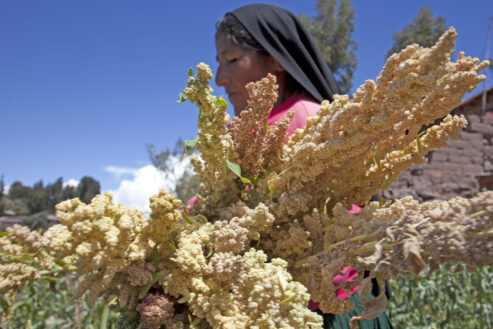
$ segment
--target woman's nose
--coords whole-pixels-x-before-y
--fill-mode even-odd
[[[217,69],[215,81],[217,86],[221,86],[222,87],[226,86],[229,82],[230,80],[224,69],[223,69],[221,65],[219,65],[218,69]]]

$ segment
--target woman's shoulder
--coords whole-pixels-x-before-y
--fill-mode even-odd
[[[296,92],[285,102],[276,108],[272,110],[270,116],[269,121],[276,121],[287,114],[290,110],[294,112],[294,117],[307,117],[315,115],[321,105],[308,94],[304,92]]]
[[[306,93],[295,93],[285,102],[278,107],[274,109],[271,113],[267,123],[270,126],[283,117],[290,111],[294,112],[293,118],[288,129],[288,136],[294,133],[295,129],[305,128],[307,118],[316,114],[320,107],[320,104],[309,95]]]
[[[298,94],[295,102],[292,109],[295,113],[299,112],[307,117],[315,115],[318,111],[320,107],[320,103],[314,99],[308,94],[303,92]]]

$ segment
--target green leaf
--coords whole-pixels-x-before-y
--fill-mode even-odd
[[[420,139],[426,131],[425,131],[421,132],[421,133],[417,135],[416,139],[417,145],[417,147],[418,153],[421,149],[421,144]]]
[[[226,164],[229,169],[236,175],[239,177],[243,177],[241,175],[241,168],[238,164],[231,162],[230,161],[226,159]]]
[[[205,257],[206,259],[210,257],[211,256],[213,252],[213,248],[209,247],[209,251],[207,255]]]
[[[291,296],[287,298],[282,301],[281,300],[281,304],[287,304],[294,301],[296,299],[297,295],[296,293]]]
[[[158,244],[157,244],[153,247],[152,254],[152,262],[155,267],[157,267],[159,262],[159,258],[158,249],[157,251]]]
[[[117,300],[118,300],[118,296],[116,296],[110,300],[107,304],[109,306],[116,304]]]
[[[175,245],[170,241],[166,241],[166,243],[170,249],[174,250],[175,252],[176,248]]]
[[[147,294],[150,288],[161,278],[164,273],[165,272],[162,271],[154,273],[152,280],[142,287],[139,293],[138,298],[140,299],[144,298]]]
[[[241,176],[241,168],[238,164],[231,162],[230,161],[226,159],[225,161],[227,166],[233,173],[239,177],[242,182],[246,184],[250,184],[251,182],[252,181],[248,179]]]
[[[1,232],[0,234],[0,238],[5,236],[11,233],[9,232],[5,231],[7,232]]]
[[[198,143],[198,138],[197,138],[190,140],[186,140],[184,143],[184,152],[187,153],[195,149],[196,147],[197,141]]]
[[[53,277],[45,276],[41,276],[40,279],[41,280],[47,281],[54,282],[58,281],[58,279]]]
[[[376,275],[376,279],[377,283],[380,288],[384,287],[384,284],[381,277],[380,273],[377,273]]]
[[[389,181],[389,176],[390,175],[386,174],[384,180],[383,189],[386,189],[388,187]]]
[[[274,191],[273,180],[271,183],[270,181],[268,186],[269,194],[269,198],[271,198],[271,200],[274,196],[275,189]]]
[[[193,76],[193,67],[190,67],[188,70],[188,75],[189,77]]]
[[[0,306],[1,306],[4,313],[7,314],[8,314],[9,306],[7,302],[4,298],[0,297]]]
[[[248,184],[252,183],[251,182],[249,179],[242,177],[240,177],[240,179],[243,183]]]
[[[182,213],[182,216],[185,221],[190,224],[193,224],[193,222],[190,218],[189,216],[184,213]]]
[[[184,93],[180,93],[179,96],[179,101],[178,99],[177,103],[181,103],[189,99],[187,97]]]
[[[228,104],[222,96],[219,96],[216,100],[215,105],[219,107],[224,107],[225,109],[228,105]]]
[[[193,319],[194,320],[190,322],[190,326],[191,328],[197,325],[202,319],[197,317]]]
[[[107,328],[107,324],[109,315],[109,308],[106,304],[104,307],[102,316],[101,321],[100,327],[101,329],[105,329]]]

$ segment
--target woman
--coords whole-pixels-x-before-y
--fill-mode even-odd
[[[294,111],[294,117],[288,130],[290,136],[296,129],[305,127],[307,117],[315,115],[324,99],[332,101],[334,94],[340,93],[337,83],[307,30],[291,12],[273,5],[258,4],[241,7],[229,13],[217,24],[216,39],[217,60],[219,65],[216,75],[216,84],[225,88],[230,102],[234,107],[235,116],[247,107],[247,93],[244,86],[249,82],[258,80],[270,73],[276,75],[279,86],[279,96],[267,122],[270,126],[290,111]],[[342,315],[324,314],[324,328],[349,328],[349,319],[362,311],[361,301],[355,293],[350,297],[355,306],[353,311]],[[368,321],[359,321],[361,328],[393,328],[385,314],[381,314],[378,318]],[[358,274],[351,267],[343,269],[341,276],[334,278],[334,284],[338,285],[351,280]],[[348,298],[342,290],[338,292],[338,298]],[[311,303],[310,308],[316,310],[316,304]]]
[[[309,34],[294,15],[288,11],[278,7],[258,4],[242,7],[226,15],[217,25],[216,39],[217,57],[219,67],[216,76],[216,85],[224,87],[237,116],[246,106],[247,94],[244,86],[249,82],[258,80],[264,77],[269,73],[276,75],[279,86],[279,97],[268,123],[273,123],[286,114],[288,110],[293,110],[295,115],[289,130],[290,135],[297,128],[305,127],[307,116],[314,115],[320,106],[320,102],[325,99],[333,101],[333,94],[340,93],[338,86],[330,70],[323,59]]]

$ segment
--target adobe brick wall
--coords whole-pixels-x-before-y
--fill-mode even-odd
[[[447,200],[456,196],[470,197],[479,192],[480,188],[478,175],[493,175],[493,117],[483,117],[476,115],[466,115],[470,125],[462,132],[457,140],[450,140],[447,148],[440,149],[429,154],[427,163],[412,168],[402,173],[398,181],[391,184],[383,194],[384,198],[389,199],[399,198],[410,194],[416,199],[422,201],[434,199]]]

